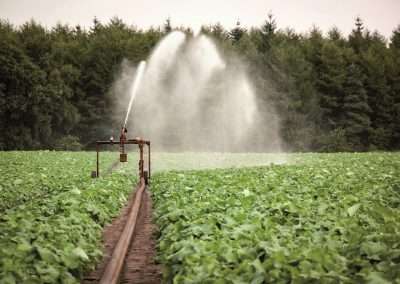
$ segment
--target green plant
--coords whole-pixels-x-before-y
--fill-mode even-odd
[[[400,163],[399,154],[379,153],[373,154],[317,154],[296,155],[297,163],[290,165],[275,165],[259,168],[157,173],[153,178],[152,187],[155,208],[155,220],[159,227],[158,248],[160,261],[165,267],[164,280],[168,283],[333,283],[398,283],[400,279]]]
[[[77,153],[41,151],[37,152],[1,152],[0,180],[0,283],[78,283],[85,271],[94,267],[101,254],[101,234],[103,226],[119,213],[119,209],[126,203],[128,194],[132,191],[135,180],[134,176],[123,170],[95,179],[90,178],[90,170],[95,166],[94,153]],[[111,153],[102,153],[103,166],[107,167],[116,156]]]

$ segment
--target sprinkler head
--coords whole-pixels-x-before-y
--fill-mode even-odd
[[[127,129],[124,127],[123,126],[121,130],[120,139],[121,141],[126,139]]]

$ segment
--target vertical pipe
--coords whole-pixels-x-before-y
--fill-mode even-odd
[[[144,164],[143,153],[143,143],[141,142],[139,142],[140,155],[139,166],[139,174],[140,178],[143,178],[144,177],[143,168]]]
[[[97,154],[96,157],[97,155],[96,170],[96,177],[99,177],[99,145],[100,144],[96,143],[96,150]]]
[[[148,168],[149,180],[151,177],[151,158],[150,154],[151,156],[150,141],[148,144]]]

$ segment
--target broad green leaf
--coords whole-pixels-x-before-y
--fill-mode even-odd
[[[77,247],[72,250],[72,254],[76,256],[85,261],[87,261],[89,259],[85,251],[82,248],[78,247]]]
[[[357,211],[361,205],[362,204],[358,203],[348,208],[347,211],[349,216],[354,216]]]

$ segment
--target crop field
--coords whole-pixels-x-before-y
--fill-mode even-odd
[[[75,153],[69,152],[2,152],[0,156],[0,283],[76,283],[84,271],[92,267],[101,255],[101,237],[102,227],[113,217],[118,214],[120,208],[126,201],[135,181],[135,176],[127,174],[123,171],[118,171],[99,179],[91,179],[90,172],[95,168],[95,154],[87,152]],[[107,153],[102,156],[103,170],[107,169],[115,158],[115,154]]]
[[[352,282],[357,283],[400,283],[400,153],[334,154],[294,154],[286,155],[258,154],[154,153],[152,160],[154,171],[150,186],[154,207],[154,222],[158,226],[157,241],[157,257],[163,268],[163,277],[166,283],[267,283],[273,282],[316,283]],[[118,154],[110,152],[101,153],[101,178],[90,179],[90,172],[95,169],[95,152],[59,152],[39,151],[35,152],[0,152],[0,283],[78,283],[86,271],[92,269],[101,256],[101,229],[118,214],[136,182],[137,156],[130,155],[127,163],[109,171]]]
[[[306,154],[293,156],[294,160],[303,160],[303,163],[243,169],[228,169],[181,172],[177,171],[161,173],[154,176],[152,188],[156,211],[155,220],[159,227],[159,260],[165,267],[164,277],[167,282],[182,283],[335,283],[343,282],[362,283],[400,283],[400,154]]]

